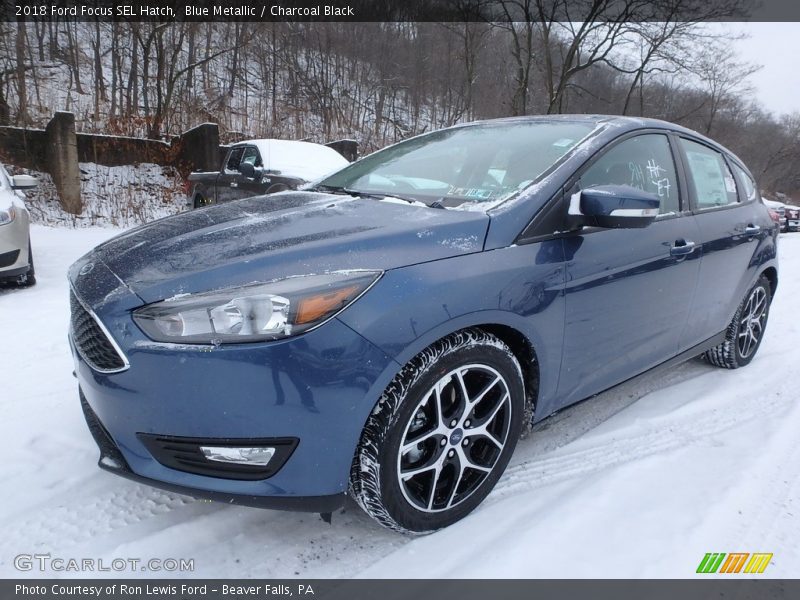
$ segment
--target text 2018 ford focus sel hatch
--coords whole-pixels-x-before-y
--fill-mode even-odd
[[[330,512],[342,504],[348,491],[379,523],[401,531],[425,532],[449,525],[471,512],[496,485],[523,430],[554,412],[659,365],[703,354],[712,364],[734,369],[750,362],[761,343],[777,281],[776,228],[745,165],[726,149],[694,132],[661,121],[610,117],[511,118],[461,125],[403,141],[352,164],[305,190],[248,199],[159,220],[114,238],[76,262],[70,270],[72,321],[70,336],[85,416],[101,450],[101,467],[159,487],[248,505]]]

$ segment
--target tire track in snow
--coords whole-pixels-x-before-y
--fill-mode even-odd
[[[20,540],[26,540],[26,546],[32,550],[46,550],[52,546],[51,540],[69,540],[68,549],[113,534],[123,536],[132,534],[137,537],[136,529],[144,539],[154,534],[148,531],[147,522],[162,516],[166,526],[177,525],[180,521],[174,513],[195,502],[192,498],[162,491],[143,485],[119,481],[111,488],[98,493],[87,490],[74,494],[66,492],[63,505],[43,507],[35,512],[35,517],[6,525],[4,541],[0,543],[0,556],[8,558],[18,548]],[[668,429],[653,436],[651,432],[608,447],[604,444],[563,455],[549,456],[559,450],[546,450],[542,457],[517,463],[509,467],[494,491],[485,502],[491,503],[517,491],[566,480],[643,456],[639,447],[643,441],[650,443],[650,454],[685,443],[685,436],[674,439],[675,434]],[[593,420],[581,431],[569,431],[569,437],[579,439],[587,431],[593,429],[625,408],[651,393],[673,386],[676,379],[682,381],[696,377],[697,369],[690,369],[685,373],[671,372],[625,389],[621,401],[619,391],[603,394],[583,405],[566,410],[559,420],[568,426],[575,416],[574,408],[583,413],[576,418]],[[373,552],[379,555],[381,546],[396,548],[396,544],[374,539],[371,544]],[[262,524],[274,532],[283,528],[267,517]],[[541,437],[560,435],[549,425],[540,432]],[[246,533],[246,528],[239,529],[229,522],[230,533]],[[306,558],[305,569],[313,569],[314,557]],[[550,441],[559,447],[572,442]],[[525,454],[526,440],[517,448]],[[225,507],[217,504],[208,504],[219,510]],[[366,516],[358,515],[356,522],[364,521]],[[186,515],[191,521],[201,515]],[[360,524],[369,528],[370,522]],[[354,514],[344,521],[352,521]],[[282,513],[280,521],[287,519]]]
[[[79,544],[124,528],[140,525],[144,522],[186,507],[194,502],[192,498],[162,491],[142,485],[120,482],[109,489],[99,493],[67,495],[62,503],[56,506],[47,506],[32,510],[29,518],[3,524],[3,538],[0,544],[0,567],[24,545],[26,551],[52,550],[53,540],[69,540],[69,548]]]
[[[767,414],[787,411],[793,402],[789,394],[774,393],[766,398],[760,398],[757,393],[736,404],[735,410],[723,405],[700,413],[693,412],[676,417],[660,417],[642,433],[619,439],[602,437],[594,444],[576,451],[558,452],[554,455],[520,462],[509,467],[493,491],[484,503],[488,505],[518,491],[540,487],[584,476],[629,462],[677,449],[687,444],[695,443],[715,434],[734,428],[748,420]]]

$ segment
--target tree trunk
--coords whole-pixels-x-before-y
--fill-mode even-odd
[[[17,22],[15,45],[16,57],[16,78],[18,98],[17,123],[24,126],[28,124],[30,120],[28,112],[27,86],[26,81],[25,48],[25,23],[21,20]]]

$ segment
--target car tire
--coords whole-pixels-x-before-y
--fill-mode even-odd
[[[463,518],[479,505],[492,489],[504,471],[522,432],[526,414],[524,380],[519,362],[507,345],[494,335],[478,329],[468,329],[453,334],[436,342],[407,363],[387,388],[367,420],[351,469],[350,493],[367,514],[384,526],[403,533],[428,533],[447,526]]]
[[[36,284],[35,270],[33,254],[30,239],[29,242],[29,267],[27,271],[21,275],[17,276],[13,281],[16,286],[21,288],[30,287]]]
[[[196,209],[207,206],[210,204],[205,198],[202,194],[196,194],[194,198],[193,204],[193,208]]]
[[[735,369],[746,365],[751,362],[760,346],[766,328],[771,301],[771,285],[768,279],[762,275],[753,287],[749,290],[736,312],[725,333],[725,341],[706,352],[704,356],[707,361],[716,366],[731,369]]]

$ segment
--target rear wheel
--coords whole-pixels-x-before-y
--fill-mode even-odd
[[[771,289],[770,282],[765,276],[761,276],[742,301],[726,331],[726,337],[724,342],[708,351],[704,355],[707,361],[719,367],[731,369],[738,368],[749,364],[755,355],[762,341],[767,322],[771,300]]]
[[[388,387],[367,422],[353,464],[351,475],[351,494],[367,513],[384,526],[403,532],[424,533],[450,525],[470,513],[489,493],[503,473],[521,433],[524,419],[524,385],[519,363],[508,347],[496,337],[480,330],[465,330],[442,339],[411,360]]]

